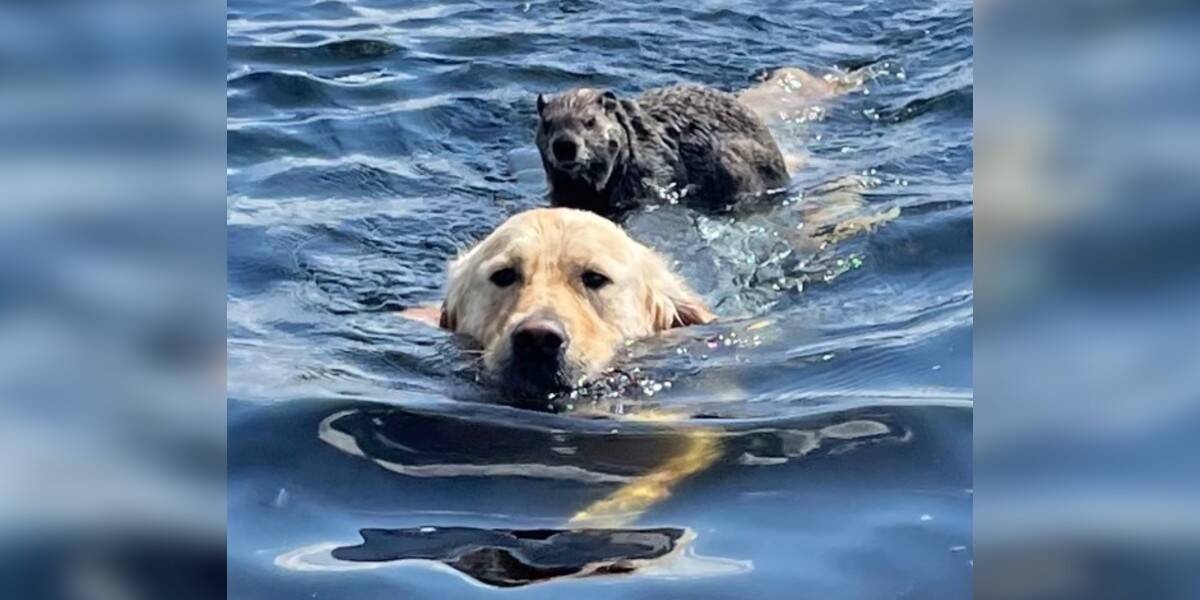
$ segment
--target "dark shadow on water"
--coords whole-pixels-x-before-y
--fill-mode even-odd
[[[363,544],[336,548],[331,552],[335,559],[356,562],[381,562],[414,559],[436,560],[484,583],[501,587],[514,587],[564,577],[636,572],[640,563],[666,556],[674,550],[686,531],[672,528],[637,529],[523,530],[452,527],[420,527],[404,529],[362,529]]]

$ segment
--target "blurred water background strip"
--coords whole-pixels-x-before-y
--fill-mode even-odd
[[[1200,72],[1193,64],[1200,46],[1196,5],[1158,2],[1032,2],[1017,0],[978,2],[976,287],[979,292],[976,381],[979,406],[976,421],[976,594],[981,598],[1193,598],[1200,594],[1200,437],[1200,266],[1200,119]]]
[[[0,302],[0,598],[214,598],[224,594],[224,123],[224,8],[222,3],[119,0],[99,2],[6,2],[0,5]]]

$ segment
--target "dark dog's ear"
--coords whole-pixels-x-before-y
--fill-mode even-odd
[[[546,104],[545,98],[540,92],[537,96],[536,106],[539,117],[543,116],[544,111]]]
[[[615,111],[619,106],[619,102],[616,94],[610,90],[606,90],[601,94],[599,99],[600,103],[605,110],[609,112]]]

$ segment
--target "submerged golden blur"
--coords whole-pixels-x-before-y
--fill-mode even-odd
[[[721,439],[716,431],[709,429],[695,429],[685,433],[686,441],[683,451],[652,471],[633,480],[606,497],[597,501],[575,514],[567,524],[571,527],[596,527],[611,528],[628,526],[635,522],[646,510],[669,497],[674,487],[686,478],[711,466],[721,455]],[[673,421],[679,419],[678,415],[659,413],[647,413],[634,416],[634,420],[659,421]]]

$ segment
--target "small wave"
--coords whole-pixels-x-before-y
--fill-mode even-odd
[[[309,66],[374,60],[406,51],[402,47],[384,40],[369,38],[350,38],[312,45],[289,44],[251,45],[232,45],[229,50],[232,58],[249,62],[272,63]]]
[[[715,23],[743,28],[748,28],[759,31],[767,31],[772,28],[781,28],[785,26],[770,20],[758,14],[749,14],[726,8],[722,8],[711,12],[695,16],[696,21]]]
[[[330,94],[329,85],[307,74],[275,71],[257,71],[234,77],[227,84],[231,95],[248,96],[259,102],[276,107],[294,107],[337,106]]]
[[[879,110],[875,113],[879,121],[890,124],[895,124],[915,119],[926,114],[934,113],[970,119],[973,115],[973,84],[941,93],[933,96],[917,98],[899,107]]]

